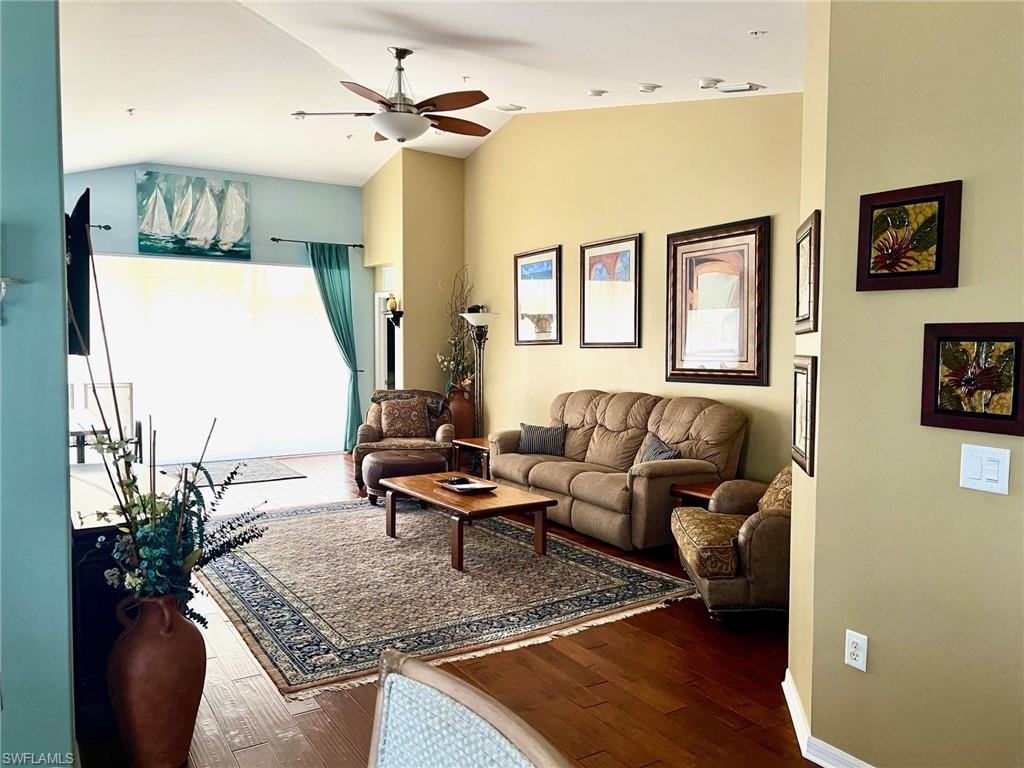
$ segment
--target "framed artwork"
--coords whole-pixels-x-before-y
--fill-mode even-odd
[[[818,305],[820,244],[820,210],[815,210],[798,229],[796,236],[796,287],[795,334],[812,333],[818,331]]]
[[[947,182],[861,196],[860,207],[857,280],[857,291],[957,287],[958,273],[962,180]]]
[[[768,299],[770,264],[770,216],[668,235],[666,380],[764,386],[768,385]]]
[[[794,360],[793,385],[792,434],[792,457],[808,476],[814,477],[815,432],[816,428],[816,392],[817,358],[812,356],[797,356]]]
[[[584,348],[640,347],[640,260],[641,234],[630,235],[581,245],[580,300],[580,346]]]
[[[136,176],[138,239],[139,252],[144,253],[247,260],[251,258],[250,225],[251,188],[249,182],[243,182],[152,171],[138,170]]]
[[[921,425],[1024,436],[1024,391],[1021,386],[1022,358],[1024,351],[1024,323],[953,323],[955,324],[925,324],[924,343]]]
[[[515,277],[514,286],[515,294],[516,320],[515,325],[515,345],[561,344],[561,245],[514,255]]]

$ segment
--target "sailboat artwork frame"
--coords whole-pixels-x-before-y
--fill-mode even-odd
[[[247,182],[140,169],[136,171],[136,191],[139,253],[144,253],[235,260],[251,260],[250,213],[251,185]]]

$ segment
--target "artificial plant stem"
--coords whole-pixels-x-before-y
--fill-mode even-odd
[[[119,407],[117,399],[113,372],[103,310],[100,295],[94,257],[90,253],[90,262],[92,271],[94,287],[96,291],[96,298],[97,310],[100,323],[111,388],[111,392],[118,429],[119,439],[123,442],[124,436]],[[95,383],[94,386],[94,395],[95,393]]]
[[[202,466],[205,455],[215,427],[218,419],[214,417],[199,459],[196,465],[197,470]]]

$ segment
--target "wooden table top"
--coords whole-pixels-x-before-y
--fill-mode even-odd
[[[460,475],[478,483],[480,478],[456,472],[435,473],[382,479],[380,483],[383,487],[467,517],[490,516],[557,505],[555,500],[514,488],[499,485],[494,491],[464,494],[443,487],[436,482]]]
[[[489,438],[485,437],[468,437],[466,438],[458,438],[453,440],[453,444],[468,447],[485,450],[489,450]]]
[[[684,484],[673,484],[670,489],[671,496],[680,496],[684,495],[709,500],[717,488],[721,485],[723,481],[709,481],[704,483]]]

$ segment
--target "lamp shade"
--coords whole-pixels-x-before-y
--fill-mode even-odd
[[[371,124],[377,133],[401,143],[421,136],[432,125],[426,117],[410,113],[385,111],[373,115],[370,119]]]
[[[459,315],[471,325],[477,327],[482,326],[489,326],[493,320],[499,313],[485,312],[480,312],[476,313],[466,312]]]

